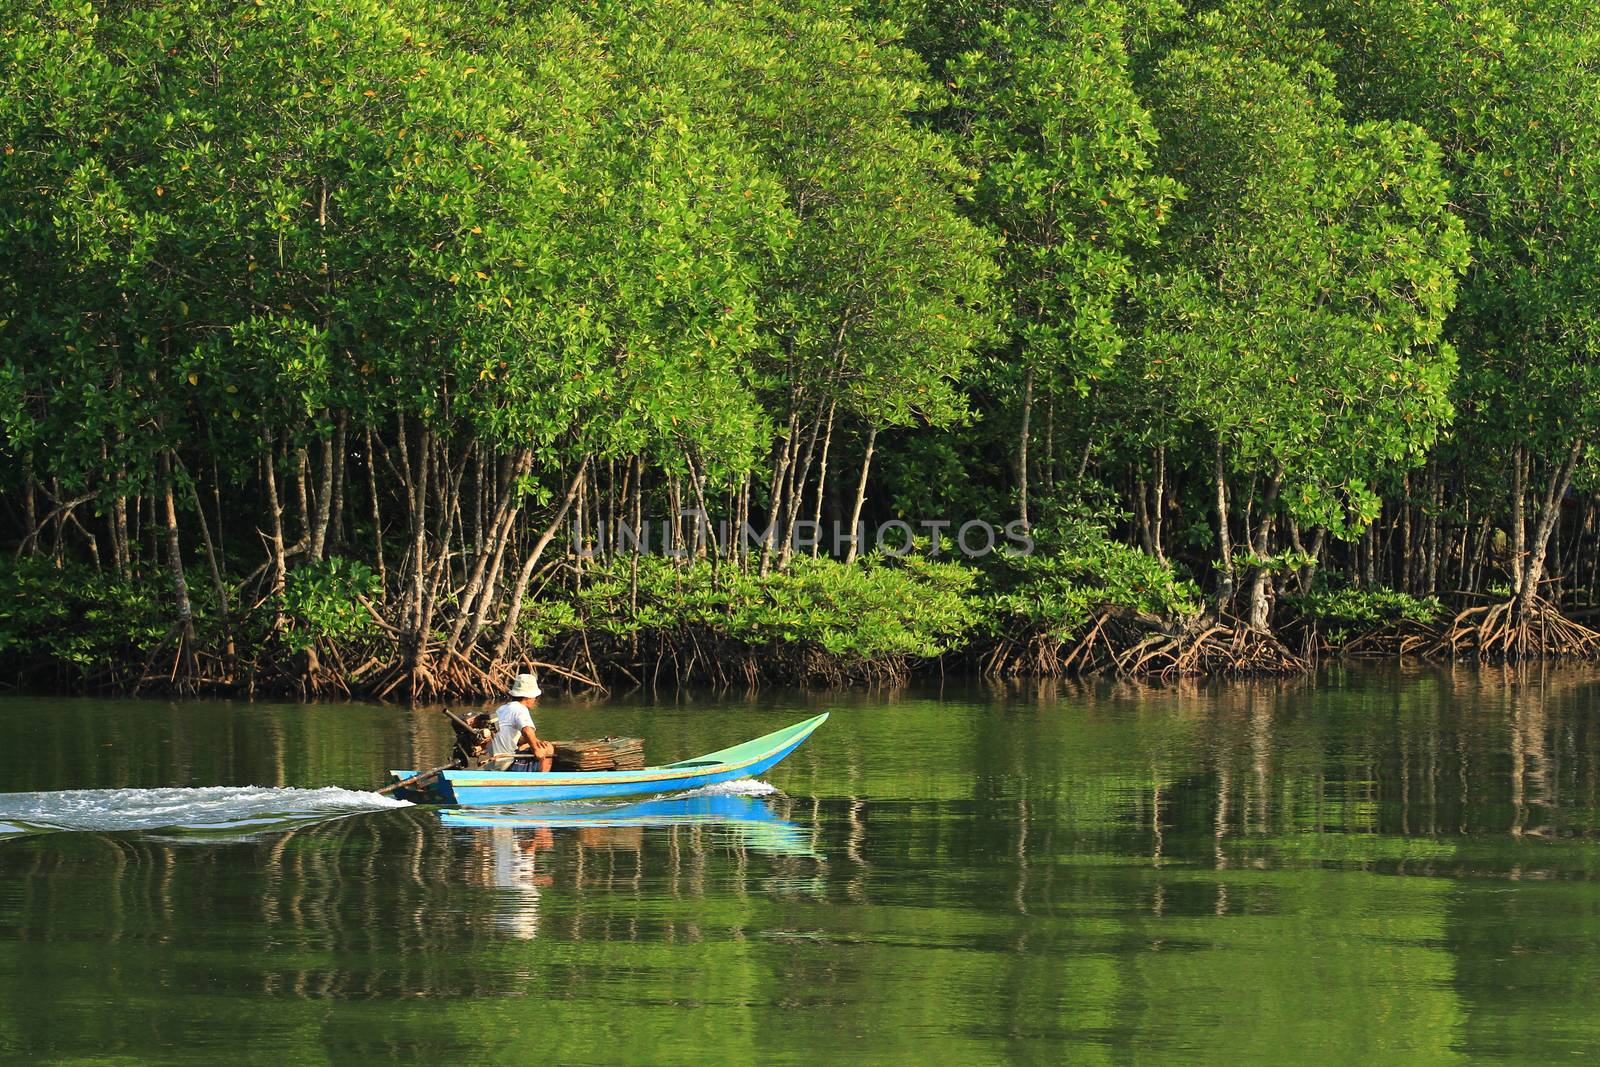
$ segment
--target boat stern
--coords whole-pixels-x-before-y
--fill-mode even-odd
[[[394,794],[397,798],[414,803],[436,805],[452,805],[456,803],[449,779],[443,772],[436,772],[425,776],[399,790]],[[397,784],[418,776],[415,770],[391,770],[391,784]]]

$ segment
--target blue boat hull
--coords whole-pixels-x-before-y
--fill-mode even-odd
[[[450,770],[401,795],[413,801],[464,807],[625,797],[693,789],[762,774],[786,758],[827,718],[825,714],[732,748],[673,764],[636,771],[523,773],[474,770]],[[396,782],[411,776],[413,771],[393,770]]]

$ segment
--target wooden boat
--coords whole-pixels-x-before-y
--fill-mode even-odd
[[[466,807],[633,796],[692,789],[761,774],[783,760],[829,717],[826,713],[735,746],[674,763],[635,771],[555,772],[514,772],[446,769],[426,775],[397,794],[414,802]],[[396,784],[417,776],[416,770],[390,771]]]

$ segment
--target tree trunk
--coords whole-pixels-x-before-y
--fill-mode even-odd
[[[701,531],[694,534],[696,559],[709,558],[713,582],[717,580],[719,561],[714,529],[711,525],[708,505],[704,493],[704,479],[694,461],[689,449],[685,446],[683,453],[690,484],[694,497],[696,506],[702,516],[704,536],[711,540],[709,547],[701,537]]]
[[[429,431],[423,429],[419,437],[416,477],[411,496],[412,543],[408,564],[411,581],[410,601],[406,615],[415,653],[420,654],[422,639],[421,628],[426,586],[426,517],[431,457],[432,450]]]
[[[283,596],[286,586],[286,568],[281,499],[278,492],[275,468],[276,451],[273,431],[269,428],[264,432],[267,451],[264,461],[264,482],[268,498],[269,524],[272,580],[271,591],[274,607],[273,633],[277,633],[283,629]]]
[[[1134,515],[1135,525],[1143,551],[1148,555],[1155,557],[1155,548],[1151,528],[1149,508],[1149,488],[1142,474],[1133,478]]]
[[[142,540],[143,558],[152,567],[160,569],[160,556],[158,540],[158,521],[156,513],[156,497],[141,495],[138,499]]]
[[[1600,547],[1591,546],[1589,577],[1587,585],[1587,604],[1592,606],[1600,602],[1600,598],[1596,594],[1597,582],[1600,582]]]
[[[1163,526],[1166,491],[1166,444],[1159,444],[1156,450],[1156,466],[1153,498],[1151,502],[1151,537],[1155,558],[1163,564],[1167,562],[1164,551]]]
[[[1514,449],[1513,464],[1513,480],[1510,503],[1510,520],[1512,543],[1512,552],[1509,569],[1513,590],[1520,598],[1522,590],[1522,580],[1526,564],[1526,541],[1524,515],[1525,505],[1525,486],[1526,472],[1524,447],[1519,445]]]
[[[369,477],[368,480],[376,567],[381,587],[387,590],[388,583],[383,544],[383,525],[377,483],[376,458],[372,431],[370,427],[364,427],[365,460]]]
[[[1491,514],[1485,514],[1480,519],[1480,528],[1476,543],[1476,550],[1472,553],[1470,563],[1471,568],[1470,577],[1466,584],[1468,590],[1474,592],[1480,591],[1484,566],[1494,532]]]
[[[1582,438],[1575,440],[1561,464],[1551,471],[1540,507],[1533,539],[1520,581],[1519,598],[1519,610],[1525,615],[1532,609],[1543,573],[1545,560],[1550,538],[1559,518],[1565,494],[1570,485],[1574,469],[1582,453],[1583,443]]]
[[[759,575],[764,576],[769,573],[773,557],[776,537],[781,536],[781,524],[784,504],[783,491],[796,440],[797,411],[792,408],[788,421],[783,447],[779,451],[772,482],[772,498],[768,518],[767,537],[763,545]]]
[[[334,475],[334,436],[331,432],[321,441],[321,448],[319,480],[309,538],[309,558],[313,561],[319,561],[323,559],[331,513]]]
[[[583,554],[586,543],[586,524],[587,492],[581,488],[572,510],[572,529],[570,537],[570,550],[575,574],[581,575],[583,567]]]
[[[448,438],[433,438],[434,446],[438,452],[436,462],[435,498],[438,502],[439,518],[436,530],[437,545],[431,578],[423,605],[418,631],[422,639],[417,646],[416,665],[421,666],[423,652],[432,633],[441,587],[448,572],[453,533],[460,523],[460,487],[472,449],[470,444],[463,448],[458,459],[452,464]]]
[[[1296,551],[1307,557],[1310,561],[1298,569],[1296,577],[1298,592],[1302,595],[1311,593],[1327,533],[1326,527],[1319,527],[1309,548],[1303,545],[1297,524],[1291,522],[1290,527],[1292,543]]]
[[[635,538],[643,536],[642,502],[645,471],[643,457],[635,456],[634,484],[631,513]],[[630,612],[636,612],[638,601],[638,576],[639,550],[637,544],[630,556]]]
[[[826,429],[823,437],[817,481],[816,499],[812,519],[815,528],[818,532],[811,549],[812,556],[816,557],[823,539],[820,533],[823,514],[824,494],[827,481],[829,457],[837,400],[830,401],[826,421]]]
[[[225,662],[231,671],[235,652],[230,597],[217,550],[212,538],[196,481],[191,477],[190,486],[209,572],[217,599],[219,613],[225,636]],[[174,455],[181,469],[183,463]]]
[[[178,624],[184,644],[183,653],[186,660],[192,656],[194,635],[192,606],[181,553],[181,545],[173,485],[173,472],[169,450],[161,450],[158,459],[158,472],[162,482],[165,515],[167,559],[173,587]]]
[[[1402,498],[1400,502],[1402,554],[1399,586],[1402,592],[1408,593],[1412,592],[1412,574],[1414,559],[1413,533],[1410,472],[1406,472],[1402,479]]]
[[[747,471],[741,477],[737,500],[736,512],[734,516],[732,542],[730,552],[741,572],[746,571],[748,564],[748,555],[744,532],[749,522],[750,510],[751,474]]]
[[[867,440],[850,520],[849,535],[851,539],[845,563],[852,564],[859,555],[861,547],[858,540],[860,533],[859,528],[871,463],[874,455],[878,427],[875,423],[871,428]]]
[[[336,425],[333,448],[334,474],[329,512],[331,521],[326,548],[338,549],[344,544],[344,505],[347,464],[347,415],[341,411]]]
[[[309,546],[311,538],[312,517],[308,486],[308,473],[309,461],[307,452],[303,446],[299,446],[294,449],[295,469],[295,484],[299,510],[301,534],[298,544],[302,547]]]
[[[1249,626],[1254,630],[1267,631],[1271,607],[1271,591],[1272,579],[1269,567],[1264,562],[1270,554],[1272,533],[1275,517],[1275,508],[1282,481],[1283,473],[1281,469],[1272,476],[1264,498],[1252,548],[1256,561],[1249,594]]]
[[[127,501],[127,496],[119,491],[114,498],[111,523],[117,561],[118,576],[124,579],[131,577],[132,571],[132,560]]]
[[[531,465],[532,452],[524,448],[514,457],[508,457],[503,466],[508,468],[506,475],[495,480],[501,485],[500,498],[490,521],[487,537],[481,540],[469,579],[459,601],[457,617],[452,627],[446,646],[447,651],[454,652],[460,647],[471,648],[485,620],[506,548],[518,512],[517,487]],[[472,627],[463,647],[461,639],[470,618]]]
[[[788,500],[779,555],[779,568],[786,567],[792,556],[794,536],[803,505],[805,489],[814,458],[821,425],[820,417],[813,425],[806,445],[803,459],[792,470],[790,476],[790,488],[787,494]]]
[[[25,476],[24,509],[25,531],[22,543],[37,542],[39,526],[36,501],[37,483],[31,469],[27,469]]]
[[[1028,475],[1029,459],[1028,455],[1033,397],[1034,371],[1031,366],[1025,371],[1021,424],[1018,439],[1017,464],[1019,517],[1024,529],[1030,528]]]
[[[1055,427],[1055,390],[1053,385],[1046,390],[1045,443],[1044,478],[1047,491],[1053,495],[1056,484]]]
[[[1366,590],[1372,590],[1376,584],[1376,577],[1375,556],[1377,539],[1374,523],[1369,523],[1364,529],[1361,542],[1362,552],[1362,566],[1361,570],[1362,588]]]
[[[1218,523],[1219,572],[1214,611],[1219,618],[1231,610],[1235,592],[1236,577],[1232,557],[1232,544],[1230,528],[1228,496],[1224,459],[1224,445],[1219,437],[1215,448],[1213,473]]]
[[[1429,506],[1423,578],[1423,592],[1430,597],[1438,592],[1439,565],[1442,545],[1442,526],[1441,521],[1444,495],[1443,480],[1439,475],[1436,464],[1430,464],[1429,487]]]
[[[558,510],[524,560],[515,585],[506,618],[502,624],[493,659],[496,666],[503,661],[520,620],[520,614],[530,580],[545,550],[566,518],[567,514],[582,488],[589,457],[585,456],[580,462]]]

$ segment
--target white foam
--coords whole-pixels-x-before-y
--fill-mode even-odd
[[[410,806],[407,802],[369,792],[332,787],[312,788],[224,787],[84,790],[0,794],[0,832],[34,830],[128,831],[170,829],[195,830],[222,830],[261,827],[313,818]]]
[[[767,796],[779,793],[778,789],[767,782],[757,779],[738,779],[709,785],[672,795],[676,797],[712,796],[718,795],[739,796]]]

